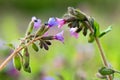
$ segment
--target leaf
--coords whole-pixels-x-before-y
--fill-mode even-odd
[[[91,43],[94,41],[94,34],[90,33],[89,35],[88,42]]]
[[[107,29],[100,33],[99,38],[103,36],[112,30],[112,26],[109,26]]]
[[[34,43],[32,43],[32,47],[37,53],[39,50],[38,46]]]
[[[89,19],[89,23],[90,23],[94,31],[94,36],[97,37],[100,35],[99,25],[95,20],[94,18],[90,17]]]
[[[21,56],[18,54],[16,54],[13,58],[13,63],[16,69],[20,71],[21,69]]]
[[[99,73],[102,75],[110,75],[115,73],[115,71],[113,69],[105,67],[101,67],[103,68],[99,69]]]
[[[94,28],[94,36],[97,37],[99,36],[100,32],[99,28],[99,24],[94,20],[94,26],[93,24]]]
[[[13,49],[15,49],[15,47],[12,43],[8,43],[7,46]]]

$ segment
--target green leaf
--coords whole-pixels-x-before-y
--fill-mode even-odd
[[[38,46],[34,43],[32,43],[32,47],[37,53],[39,50]]]
[[[112,26],[109,26],[107,29],[100,33],[99,37],[102,37],[103,36],[112,30]]]
[[[13,58],[13,62],[16,69],[20,71],[21,69],[21,56],[18,54],[16,54]]]
[[[15,46],[11,43],[7,43],[9,44],[5,44],[12,49],[15,49]]]
[[[94,42],[94,34],[90,33],[89,35],[88,42],[90,43]]]
[[[95,20],[94,18],[90,17],[89,19],[89,23],[90,23],[94,31],[94,35],[95,37],[99,37],[100,34],[99,25]]]
[[[99,28],[99,24],[94,20],[94,36],[97,37],[99,36],[100,32]]]
[[[101,67],[103,68],[99,69],[99,73],[102,75],[110,75],[115,73],[115,71],[113,69],[105,67]]]

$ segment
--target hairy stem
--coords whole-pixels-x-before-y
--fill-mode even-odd
[[[105,54],[103,50],[98,37],[95,37],[96,44],[97,44],[100,52],[101,58],[103,62],[104,66],[109,67],[108,63],[107,62],[107,58],[106,60]],[[86,22],[84,22],[84,23],[93,34],[94,32],[91,26]],[[108,75],[110,76],[107,76],[107,80],[112,80],[112,76]]]
[[[7,59],[4,59],[6,60],[2,62],[4,63],[1,63],[0,67],[0,71],[6,66],[8,62],[10,62],[11,59],[19,52],[26,46],[28,46],[41,38],[43,36],[39,36],[41,37],[38,37],[34,39],[28,43],[24,46],[20,46],[14,50],[14,51],[10,56],[9,55]]]

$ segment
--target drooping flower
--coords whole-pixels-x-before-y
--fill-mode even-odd
[[[62,32],[56,34],[54,37],[54,39],[61,41],[63,43],[64,43],[64,39],[63,35],[64,31],[60,31]]]
[[[67,22],[63,19],[57,18],[56,19],[58,23],[58,28],[60,28]]]
[[[75,36],[73,37],[78,38],[79,35],[78,34],[76,31],[77,28],[70,28],[70,32],[71,36]]]
[[[58,22],[57,22],[56,18],[52,17],[51,19],[50,17],[47,23],[48,27],[51,27],[58,26]]]
[[[41,24],[41,20],[36,18],[34,15],[32,18],[32,20],[34,23],[34,28],[37,29],[39,28]]]

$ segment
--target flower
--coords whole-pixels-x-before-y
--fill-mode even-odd
[[[54,78],[49,76],[47,76],[42,79],[43,80],[54,80]]]
[[[34,15],[32,18],[32,20],[34,23],[34,28],[37,29],[39,28],[41,24],[41,20],[36,18]]]
[[[60,28],[67,22],[63,19],[57,18],[56,19],[58,23],[58,28]]]
[[[71,36],[75,36],[73,37],[78,38],[79,35],[78,34],[76,31],[77,28],[70,28],[70,32]]]
[[[56,34],[54,37],[54,39],[61,41],[63,43],[64,42],[64,38],[63,35],[64,31],[60,31],[62,32]]]
[[[51,19],[50,17],[47,23],[48,27],[51,27],[58,26],[58,22],[57,22],[56,18],[52,17]]]

